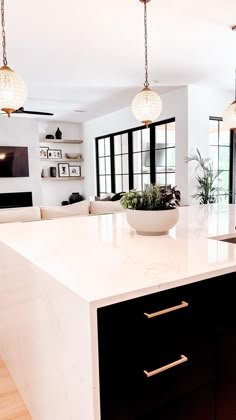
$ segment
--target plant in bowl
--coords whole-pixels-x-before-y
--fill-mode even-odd
[[[138,234],[143,235],[160,235],[167,234],[169,230],[177,223],[179,215],[178,208],[180,204],[180,191],[176,190],[176,187],[172,187],[168,188],[157,185],[146,185],[143,191],[134,190],[124,193],[121,199],[121,204],[126,210],[126,215],[128,223],[135,229]]]

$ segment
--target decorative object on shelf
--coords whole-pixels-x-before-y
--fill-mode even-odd
[[[84,199],[80,194],[79,192],[73,192],[69,197],[69,203],[72,204],[76,203],[77,202],[83,201]]]
[[[59,150],[55,149],[48,149],[47,155],[48,159],[61,159],[62,157],[62,151],[58,149]]]
[[[132,190],[123,194],[121,200],[121,204],[126,210],[126,215],[127,221],[136,231],[139,235],[163,235],[168,233],[169,229],[176,225],[179,217],[178,207],[180,203],[180,191],[176,190],[175,187],[170,188],[162,187],[158,185],[147,185],[143,191]]]
[[[154,91],[150,89],[148,79],[148,58],[147,35],[147,3],[151,0],[140,0],[144,5],[144,27],[145,49],[145,78],[144,87],[142,91],[137,94],[134,98],[132,102],[132,111],[136,119],[140,121],[146,125],[146,127],[160,116],[162,109],[162,103],[160,98],[158,94]]]
[[[61,141],[62,137],[62,133],[60,129],[58,128],[60,127],[58,127],[55,133],[55,137],[56,139],[60,139]]]
[[[46,147],[40,146],[40,158],[45,158],[49,157],[47,155],[49,147]]]
[[[50,134],[48,134],[48,136],[47,134],[45,138],[48,139],[54,139],[54,136]]]
[[[0,109],[10,117],[10,113],[14,112],[24,105],[27,97],[27,88],[25,83],[21,76],[14,72],[8,65],[6,51],[6,40],[5,27],[4,4],[4,0],[1,0],[1,16],[2,36],[3,58],[3,65],[0,69]]]
[[[68,159],[81,159],[82,157],[83,156],[79,153],[65,153],[65,157]]]
[[[69,164],[65,163],[59,163],[58,165],[58,169],[59,177],[69,177]]]
[[[217,186],[216,183],[219,176],[224,170],[213,171],[213,165],[210,158],[202,158],[200,151],[196,148],[196,154],[194,153],[184,159],[187,163],[192,162],[196,162],[197,164],[195,171],[196,173],[197,189],[197,193],[192,195],[192,199],[193,198],[199,199],[199,204],[208,204],[215,203],[216,199],[220,192],[224,192],[222,188]]]
[[[69,173],[71,177],[80,177],[81,175],[81,167],[79,166],[69,166]]]
[[[64,206],[69,205],[69,201],[63,200],[65,201],[62,201],[61,205]]]
[[[41,177],[42,179],[45,175],[45,172],[43,168],[41,171]]]
[[[56,167],[50,167],[50,176],[52,177],[56,177],[57,175]]]

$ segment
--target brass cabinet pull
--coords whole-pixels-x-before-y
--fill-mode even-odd
[[[168,308],[154,313],[148,314],[149,313],[144,313],[145,316],[150,319],[151,318],[159,316],[167,313],[181,309],[189,306],[188,302],[182,301],[183,302],[179,305]]]
[[[166,365],[153,371],[149,372],[145,370],[143,371],[146,376],[146,377],[150,377],[158,374],[164,371],[168,370],[172,368],[188,361],[188,358],[186,356],[182,355],[181,355],[179,360],[176,361]]]

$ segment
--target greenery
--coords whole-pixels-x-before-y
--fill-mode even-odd
[[[154,185],[146,185],[144,191],[138,191],[135,189],[128,192],[124,193],[121,199],[121,204],[125,209],[140,210],[167,210],[176,208],[180,202],[180,191],[176,190],[175,187],[171,188],[160,187],[159,185]]]
[[[196,149],[197,152],[193,154],[186,158],[186,162],[196,162],[197,164],[195,171],[196,173],[197,189],[197,193],[191,196],[198,199],[200,204],[204,204],[215,203],[218,195],[222,189],[216,185],[218,176],[224,171],[221,170],[213,171],[213,166],[210,158],[203,158],[200,153],[199,149]]]

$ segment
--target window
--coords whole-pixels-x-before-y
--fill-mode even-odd
[[[143,190],[146,184],[155,183],[162,185],[175,185],[175,119],[173,118],[168,120],[151,124],[148,128],[140,127],[125,131],[108,135],[103,137],[96,138],[97,189],[97,194],[126,191],[135,188],[139,190]]]
[[[218,201],[222,201],[229,202],[230,200],[230,131],[224,128],[222,118],[214,117],[210,117],[209,126],[209,156],[212,162],[213,168],[215,175],[220,170],[224,171],[219,175],[216,185],[221,189],[218,195]]]

